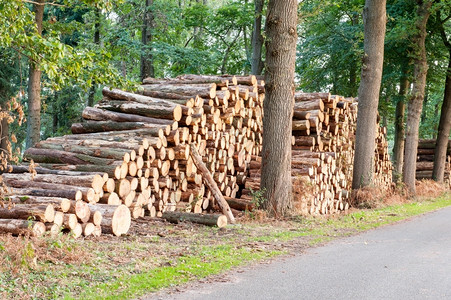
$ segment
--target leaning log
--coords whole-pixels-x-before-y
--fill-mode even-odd
[[[194,163],[198,169],[201,173],[204,182],[212,193],[213,196],[217,202],[221,209],[224,215],[226,215],[228,220],[231,224],[235,224],[235,219],[229,206],[218,187],[211,174],[208,170],[203,162],[201,157],[198,152],[195,146],[192,143],[190,146],[190,153]]]

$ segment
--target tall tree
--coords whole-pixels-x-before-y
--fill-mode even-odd
[[[377,119],[377,112],[382,75],[384,52],[384,41],[386,25],[386,0],[366,0],[363,13],[364,19],[364,53],[361,78],[358,94],[359,97],[355,152],[353,175],[353,188],[356,189],[370,185],[372,182],[374,170],[374,157]]]
[[[406,67],[403,67],[400,79],[398,100],[396,104],[395,115],[395,132],[394,136],[393,159],[394,164],[393,169],[393,181],[397,183],[402,179],[402,173],[404,158],[404,146],[405,128],[404,124],[405,110],[405,98],[408,92],[409,86],[409,81],[406,72]]]
[[[100,38],[101,18],[101,12],[100,8],[96,7],[94,12],[95,16],[94,27],[94,38],[93,40],[95,45],[100,45]],[[96,89],[96,84],[97,83],[93,82],[88,94],[88,101],[87,105],[89,106],[93,106],[94,104],[94,97]]]
[[[251,73],[255,75],[260,75],[263,69],[262,52],[263,41],[264,41],[261,31],[262,21],[262,16],[264,4],[264,0],[254,0],[255,9],[253,29],[252,38],[252,52],[251,69]]]
[[[30,61],[29,73],[28,96],[28,114],[27,131],[26,148],[32,147],[35,144],[40,141],[40,128],[41,122],[40,118],[41,102],[41,71],[37,62]],[[35,22],[37,33],[42,36],[43,19],[45,0],[37,0],[34,5],[33,10],[35,14]]]
[[[405,153],[403,175],[403,181],[411,194],[415,194],[415,180],[417,153],[419,130],[419,126],[422,110],[425,91],[427,71],[428,69],[425,42],[427,33],[426,28],[427,22],[429,18],[432,1],[428,0],[417,0],[417,18],[415,24],[415,32],[412,38],[412,42],[415,52],[415,56],[413,60],[414,66],[412,94],[408,103],[408,113],[406,125],[406,130]]]
[[[291,155],[292,118],[294,99],[294,75],[296,55],[297,29],[297,0],[269,0],[266,22],[266,62],[265,81],[266,95],[264,109],[263,132],[262,167],[261,187],[264,191],[265,201],[264,205],[271,215],[284,215],[292,208]]]
[[[434,158],[433,179],[439,182],[443,182],[448,144],[451,127],[451,43],[448,39],[440,15],[440,11],[437,12],[437,20],[440,24],[439,29],[442,40],[449,52],[449,61],[446,74],[445,89],[439,125],[437,138]]]
[[[145,0],[145,8],[143,21],[142,34],[142,43],[143,47],[141,57],[141,80],[147,77],[154,77],[155,75],[153,63],[153,58],[151,49],[152,45],[151,45],[153,37],[153,32],[152,34],[154,18],[153,13],[153,0]]]

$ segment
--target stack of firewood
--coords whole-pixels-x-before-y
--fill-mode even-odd
[[[120,235],[127,232],[131,223],[130,211],[123,205],[109,205],[104,202],[96,203],[87,199],[93,199],[97,191],[115,182],[109,181],[106,174],[74,172],[60,171],[37,168],[38,174],[30,174],[26,168],[13,166],[12,173],[6,173],[2,175],[4,183],[11,189],[11,194],[4,199],[4,204],[0,211],[0,231],[19,233],[31,227],[34,235],[42,235],[45,231],[49,231],[53,234],[58,234],[61,230],[71,232],[74,237],[94,235],[99,236],[102,232]]]
[[[416,167],[416,179],[432,179],[433,167],[434,162],[436,139],[430,139],[428,140],[420,140],[418,144],[417,160]],[[444,179],[445,183],[451,187],[451,176],[450,178],[451,170],[451,140],[449,140],[446,157]]]
[[[88,203],[89,210],[103,212],[101,226],[103,232],[124,233],[128,228],[115,232],[114,227],[106,225],[112,214],[105,211],[107,207],[122,207],[134,219],[145,215],[170,218],[165,212],[179,211],[189,213],[215,212],[219,210],[217,199],[205,183],[207,177],[212,178],[232,209],[241,210],[252,209],[255,205],[254,194],[260,187],[260,175],[264,90],[264,83],[253,76],[215,76],[186,75],[173,79],[146,79],[137,93],[105,88],[103,100],[94,107],[87,107],[83,112],[83,122],[72,125],[72,135],[48,139],[27,150],[24,157],[38,165],[37,176],[9,174],[4,175],[5,183],[12,188],[16,206],[31,204],[22,204],[20,198],[37,206],[42,196],[57,208],[61,199],[69,200],[73,207],[80,202]],[[304,213],[325,214],[347,209],[351,179],[357,106],[354,100],[324,93],[296,93],[293,120],[293,154],[292,177],[294,183],[306,182],[313,188],[311,197],[305,197]],[[383,129],[379,129],[376,153],[376,180],[382,185],[388,183],[389,179],[385,172],[391,168]],[[192,144],[200,154],[207,170],[201,171],[190,148]],[[207,222],[224,224],[224,216],[218,215]],[[89,221],[77,215],[77,223],[84,228]],[[29,167],[14,167],[14,173],[26,173]],[[47,229],[52,222],[44,219]]]
[[[292,173],[293,183],[306,182],[311,186],[314,194],[302,200],[301,207],[302,213],[317,214],[326,214],[348,209],[353,168],[355,132],[357,116],[357,102],[350,98],[345,98],[341,96],[333,96],[328,93],[306,93],[296,92],[293,119]],[[380,187],[389,187],[391,182],[391,164],[388,153],[388,144],[385,137],[386,129],[378,126],[378,131],[376,136],[375,163],[375,172],[373,182]],[[256,170],[251,170],[251,179],[247,187],[254,189],[259,188],[260,165],[252,163]],[[312,193],[311,189],[307,193]]]

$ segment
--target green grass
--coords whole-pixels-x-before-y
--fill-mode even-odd
[[[160,289],[184,283],[190,280],[204,278],[211,275],[218,274],[235,266],[243,265],[245,263],[282,254],[284,252],[278,251],[263,252],[248,248],[236,248],[231,245],[224,245],[215,247],[203,247],[197,255],[183,256],[177,259],[174,265],[160,267],[140,274],[129,276],[123,276],[111,282],[98,285],[82,293],[78,298],[83,299],[127,299],[141,296],[147,293],[160,290]],[[69,295],[65,299],[72,299]]]

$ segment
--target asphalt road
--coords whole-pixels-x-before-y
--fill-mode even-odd
[[[195,285],[181,293],[152,296],[147,299],[210,299],[214,300],[265,299],[451,299],[451,206],[438,211],[414,218],[407,221],[369,231],[353,237],[337,240],[322,247],[309,249],[304,253],[287,258],[276,260],[269,264],[256,266],[227,275],[228,282],[220,282]]]

